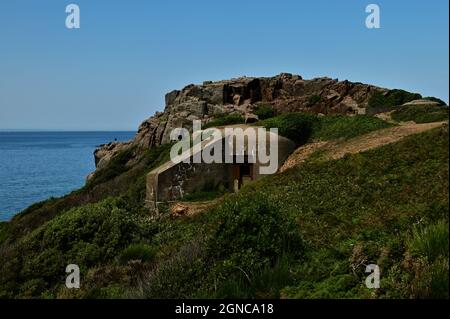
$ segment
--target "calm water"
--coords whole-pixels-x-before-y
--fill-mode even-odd
[[[84,185],[86,176],[95,169],[93,153],[97,145],[110,142],[115,140],[126,141],[133,138],[135,132],[0,132],[0,221],[10,219],[13,215],[34,203],[52,197],[62,196]]]

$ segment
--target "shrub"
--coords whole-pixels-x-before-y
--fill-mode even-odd
[[[317,95],[310,95],[308,99],[307,106],[311,107],[312,106],[318,103],[323,101],[323,98],[321,96]]]
[[[97,170],[93,178],[87,183],[87,187],[90,188],[96,185],[109,181],[125,172],[131,168],[126,165],[131,158],[132,158],[135,151],[135,147],[131,147],[124,150],[115,155],[110,161],[107,166],[101,169]]]
[[[203,126],[203,129],[214,127],[229,125],[237,124],[241,124],[245,122],[244,118],[242,115],[235,113],[231,114],[226,114],[216,115],[216,118],[207,123]]]
[[[426,258],[428,261],[432,262],[442,255],[448,257],[449,251],[449,236],[448,223],[443,221],[439,222],[428,226],[423,228],[416,227],[413,232],[413,237],[408,243],[409,249],[413,255]]]
[[[374,92],[369,99],[368,104],[369,108],[389,108],[403,104],[417,99],[421,99],[422,97],[420,94],[407,92],[407,91],[396,89],[390,90],[386,93],[378,92]]]
[[[159,263],[158,267],[147,273],[141,282],[137,291],[131,292],[132,297],[145,298],[185,298],[193,295],[195,291],[205,278],[204,275],[205,269],[204,248],[202,240],[198,239],[194,239],[183,246],[175,253]]]
[[[77,208],[72,209],[56,217],[31,233],[22,240],[15,252],[24,256],[20,261],[20,276],[16,279],[18,283],[25,282],[35,278],[42,278],[50,286],[61,280],[66,265],[72,263],[78,264],[83,271],[92,267],[113,261],[120,251],[134,242],[138,242],[151,238],[154,233],[152,225],[145,217],[123,209],[125,203],[117,199],[108,199],[95,204],[90,204]],[[124,256],[139,255],[145,259],[150,256],[150,251],[140,247],[124,251]]]
[[[147,244],[143,243],[137,244],[132,244],[126,248],[122,251],[119,257],[119,262],[122,264],[126,264],[130,261],[134,260],[138,260],[143,262],[147,262],[151,261],[155,258],[156,254],[155,249],[151,246]]]
[[[213,223],[215,228],[208,242],[208,251],[210,256],[216,260],[220,260],[218,272],[223,276],[229,271],[235,271],[237,266],[252,272],[257,267],[271,265],[285,253],[289,253],[296,256],[300,255],[303,247],[296,221],[291,219],[263,194],[258,192],[253,194],[241,195],[229,198],[215,211]]]
[[[262,121],[261,125],[268,129],[273,128],[278,128],[278,133],[281,135],[290,139],[298,144],[303,144],[308,141],[312,134],[314,125],[318,122],[317,116],[312,115],[304,113],[287,113],[279,116]]]
[[[265,103],[257,103],[253,111],[254,114],[257,115],[259,120],[263,120],[274,117],[277,115],[277,112],[271,104]]]
[[[438,98],[434,97],[424,97],[423,99],[438,103],[439,106],[443,106],[446,105],[446,102]]]
[[[228,298],[243,298],[247,299],[252,298],[262,298],[266,299],[273,298],[280,298],[280,291],[285,287],[293,283],[294,279],[291,270],[293,261],[288,256],[283,256],[277,260],[274,266],[265,266],[249,274],[245,273],[241,269],[236,269],[235,273],[218,284],[214,297],[219,299]]]

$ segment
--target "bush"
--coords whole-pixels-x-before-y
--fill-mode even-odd
[[[292,265],[293,261],[288,256],[283,256],[277,260],[274,266],[265,266],[257,270],[250,274],[247,274],[237,268],[235,273],[218,284],[214,297],[219,299],[228,298],[236,299],[237,298],[243,298],[247,299],[254,298],[263,298],[265,299],[280,298],[280,291],[285,287],[293,283]]]
[[[213,190],[211,191],[196,191],[185,196],[183,198],[184,201],[194,202],[203,201],[207,201],[215,199],[219,197],[225,193],[222,191],[217,190]]]
[[[443,106],[446,105],[446,102],[438,98],[434,97],[424,97],[423,99],[438,103],[439,106]]]
[[[259,121],[260,120],[263,120],[274,117],[277,115],[277,112],[271,104],[265,103],[257,103],[254,108],[253,113],[258,116]]]
[[[261,125],[268,129],[273,128],[278,128],[278,133],[281,135],[290,139],[298,144],[303,144],[307,142],[311,136],[313,131],[314,125],[317,124],[318,120],[317,116],[312,115],[305,113],[287,113],[279,116],[262,121]]]
[[[420,94],[407,92],[407,91],[396,89],[388,91],[387,93],[378,92],[374,92],[369,99],[368,104],[369,108],[390,108],[396,106],[398,106],[413,100],[421,99],[422,97]]]
[[[54,218],[25,237],[14,251],[15,255],[10,258],[17,257],[19,270],[15,279],[18,285],[36,278],[42,278],[49,287],[61,281],[66,265],[73,263],[79,265],[81,270],[85,271],[90,268],[113,261],[120,251],[134,242],[150,239],[154,233],[152,225],[145,216],[127,211],[122,207],[126,204],[118,199],[108,199],[95,204],[90,204],[77,208],[72,209]],[[150,251],[144,247],[139,246],[125,251],[122,257],[140,256],[145,259],[150,258]],[[25,291],[31,292],[27,283]]]
[[[309,96],[307,104],[308,107],[314,106],[316,104],[323,101],[324,100],[321,96],[317,95],[313,95]]]
[[[109,181],[125,172],[131,168],[126,166],[126,165],[131,158],[132,158],[135,151],[135,147],[131,147],[124,150],[115,155],[110,161],[107,166],[101,169],[97,170],[93,178],[86,185],[89,189],[96,185]]]
[[[298,226],[295,221],[291,219],[262,193],[254,193],[228,198],[215,212],[212,224],[216,226],[208,242],[208,251],[210,256],[216,260],[221,260],[219,272],[235,271],[237,266],[250,271],[265,265],[271,265],[285,253],[297,256],[302,252],[302,242],[300,238]]]
[[[393,120],[398,121],[413,121],[417,123],[427,123],[448,120],[449,115],[449,111],[448,107],[432,105],[405,105],[407,106],[402,106],[392,112],[391,116]]]
[[[193,295],[196,290],[202,283],[205,279],[204,274],[205,270],[204,247],[201,239],[194,239],[184,245],[175,253],[168,258],[160,262],[156,268],[146,274],[143,279],[138,290],[131,292],[132,297],[143,298],[186,298]]]
[[[416,227],[413,232],[413,237],[408,243],[409,249],[414,256],[423,257],[432,262],[439,257],[443,256],[448,257],[449,251],[449,236],[448,223],[443,221],[428,226],[423,228]]]
[[[235,113],[231,114],[224,114],[216,115],[216,118],[207,123],[203,126],[203,129],[214,127],[229,125],[237,124],[241,124],[245,122],[244,118],[242,115]]]
[[[132,244],[126,248],[122,251],[119,257],[119,262],[122,264],[126,264],[130,261],[134,260],[138,260],[142,262],[148,262],[154,260],[156,253],[155,249],[151,246],[147,244],[143,243],[137,244]]]

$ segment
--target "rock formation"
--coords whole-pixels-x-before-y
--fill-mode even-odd
[[[235,113],[241,114],[246,120],[257,121],[257,116],[252,113],[255,104],[260,103],[271,104],[279,113],[300,111],[320,114],[364,114],[370,97],[375,92],[384,92],[388,90],[375,86],[338,80],[325,77],[305,80],[301,76],[283,73],[274,77],[242,77],[234,79],[214,82],[208,80],[201,85],[190,84],[181,90],[175,90],[165,95],[165,107],[164,112],[158,112],[153,116],[143,122],[140,126],[134,140],[130,143],[111,143],[103,146],[95,151],[95,157],[97,168],[101,168],[118,152],[128,147],[135,146],[139,149],[148,149],[169,142],[172,129],[179,127],[191,128],[193,120],[200,120],[205,124],[219,115]]]

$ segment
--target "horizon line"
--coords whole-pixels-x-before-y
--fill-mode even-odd
[[[16,129],[4,128],[0,128],[0,132],[137,132],[137,130],[129,129],[110,129],[100,130],[80,129]]]

